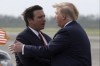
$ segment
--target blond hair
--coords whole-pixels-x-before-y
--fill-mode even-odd
[[[72,3],[67,2],[63,2],[58,4],[53,5],[54,8],[60,8],[64,10],[68,10],[72,13],[72,18],[73,20],[77,20],[77,19],[79,15],[79,13],[77,9]],[[66,8],[66,6],[67,6],[67,7]],[[66,9],[64,9],[64,8],[65,8]]]

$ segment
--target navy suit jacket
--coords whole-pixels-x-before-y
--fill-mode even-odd
[[[54,37],[52,41],[50,41],[49,45],[45,46],[34,46],[26,45],[24,48],[24,54],[25,52],[24,56],[27,56],[32,55],[34,57],[42,57],[46,58],[51,56],[51,66],[91,66],[91,57],[90,44],[89,40],[85,32],[81,26],[75,21],[74,21],[70,23],[66,26],[58,31]],[[30,52],[27,52],[28,51]]]
[[[34,57],[31,57],[31,54],[29,57],[25,57],[25,56],[21,54],[23,53],[16,53],[15,56],[16,58],[16,62],[17,66],[49,66],[50,64],[50,58]],[[44,45],[43,42],[41,42],[39,38],[28,28],[27,28],[19,34],[16,39],[17,40],[27,45],[39,46],[43,46]],[[43,33],[41,34],[43,35],[47,42],[48,43],[51,39],[49,36]],[[27,52],[28,52],[28,51],[27,50]]]

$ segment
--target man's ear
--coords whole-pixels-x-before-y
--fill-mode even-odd
[[[29,23],[32,23],[32,19],[29,18],[27,19]]]
[[[66,18],[66,16],[62,16],[62,19],[65,20]]]
[[[28,22],[30,22],[32,20],[29,18],[27,18]]]

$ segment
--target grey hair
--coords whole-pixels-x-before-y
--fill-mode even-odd
[[[62,8],[62,13],[63,12],[69,15],[72,19],[77,20],[77,19],[79,15],[79,13],[77,9],[72,3],[67,2],[63,2],[58,4],[53,5],[54,8]],[[66,6],[70,8],[70,9],[65,8],[64,10],[63,7],[65,7]],[[69,10],[69,14],[67,13]],[[70,13],[71,12],[73,13]]]

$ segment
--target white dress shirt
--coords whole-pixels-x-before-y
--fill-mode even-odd
[[[70,21],[68,22],[64,25],[64,27],[70,23],[73,21]]]

